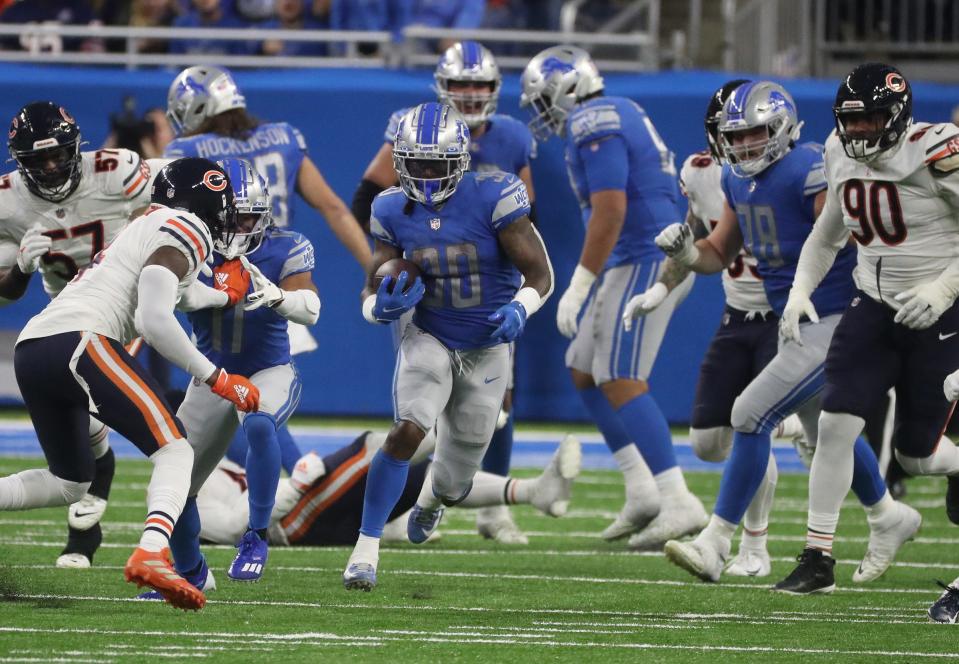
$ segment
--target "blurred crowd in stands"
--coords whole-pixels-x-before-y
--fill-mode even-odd
[[[57,23],[71,25],[127,25],[141,27],[271,28],[290,29],[387,31],[398,40],[403,27],[414,25],[457,28],[557,29],[561,0],[0,0],[0,23]],[[280,41],[165,40],[149,38],[136,41],[135,49],[143,53],[193,53],[247,55],[327,55],[327,44],[318,42]],[[94,38],[57,38],[33,36],[26,38],[8,37],[0,40],[3,50],[20,49],[31,51],[122,51],[126,49],[126,41]]]

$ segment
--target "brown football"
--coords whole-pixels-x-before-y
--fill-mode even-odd
[[[417,264],[403,258],[394,258],[382,264],[375,273],[373,285],[375,291],[379,286],[382,280],[386,276],[391,276],[394,280],[393,284],[390,288],[390,293],[401,272],[408,272],[407,291],[417,277],[421,275]]]

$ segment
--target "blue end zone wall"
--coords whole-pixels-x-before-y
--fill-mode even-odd
[[[237,72],[237,79],[252,112],[263,119],[288,121],[303,131],[312,157],[340,197],[348,203],[365,167],[382,142],[382,134],[391,111],[432,99],[430,72],[324,70]],[[316,331],[320,350],[297,359],[305,385],[300,413],[385,416],[391,412],[390,389],[394,361],[389,330],[368,325],[361,318],[358,295],[364,275],[318,216],[298,199],[295,203],[296,227],[316,244],[318,260],[315,278],[324,306]],[[531,323],[518,349],[516,411],[520,419],[553,420],[585,420],[587,415],[575,394],[563,365],[566,342],[555,329],[555,306],[576,262],[583,235],[578,207],[569,188],[559,140],[541,145],[533,169],[540,225],[556,270],[557,292]],[[38,99],[52,99],[67,107],[78,120],[90,147],[100,146],[108,133],[108,114],[119,111],[124,95],[135,94],[141,111],[153,106],[165,106],[166,90],[176,71],[140,71],[7,65],[0,68],[0,85],[9,92],[0,99],[0,118],[11,118],[22,104]],[[699,363],[723,308],[719,277],[698,278],[692,293],[675,315],[651,377],[652,389],[670,422],[687,422]],[[680,165],[686,155],[704,148],[702,118],[709,95],[732,75],[699,72],[607,76],[607,94],[631,97],[643,105]],[[832,128],[831,104],[838,81],[794,80],[784,82],[796,100],[804,124],[802,139],[823,142]],[[915,84],[915,117],[929,121],[946,121],[959,98],[959,86]],[[17,330],[47,301],[36,278],[25,299],[0,311],[0,327]],[[504,82],[499,111],[525,119],[518,107],[518,77],[511,73]]]

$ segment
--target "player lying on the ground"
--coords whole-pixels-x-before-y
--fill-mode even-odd
[[[272,228],[270,199],[265,181],[247,160],[230,158],[220,163],[237,189],[238,231],[229,242],[214,241],[213,277],[200,277],[218,283],[223,279],[243,284],[234,296],[237,306],[196,310],[189,315],[198,348],[206,357],[229,370],[243,373],[259,391],[259,408],[240,414],[213,399],[193,382],[177,412],[196,454],[189,495],[170,541],[175,567],[184,577],[202,591],[208,572],[199,544],[201,521],[196,505],[196,493],[224,455],[238,425],[242,427],[250,444],[246,464],[250,489],[247,528],[238,541],[238,551],[227,575],[235,581],[257,581],[264,572],[268,555],[266,532],[280,475],[280,454],[276,431],[298,407],[302,386],[291,358],[287,320],[311,326],[318,318],[321,305],[310,275],[315,263],[312,245],[302,234]],[[252,292],[247,293],[247,283],[235,276],[241,269],[240,262],[252,276]]]
[[[690,438],[695,455],[704,460],[716,463],[727,459],[732,447],[731,412],[735,399],[776,354],[778,341],[778,317],[772,310],[753,258],[744,248],[721,274],[726,303],[721,323],[704,357],[697,382],[690,426]],[[692,155],[684,162],[680,175],[681,189],[690,202],[686,222],[697,239],[705,238],[721,217],[725,199],[721,184],[722,169],[725,159],[718,133],[723,104],[737,87],[749,81],[739,79],[726,83],[711,96],[705,116],[705,132],[709,149]],[[766,544],[769,518],[778,476],[775,456],[770,449],[768,465],[761,485],[745,513],[739,552],[726,568],[726,573],[735,576],[767,576],[772,569]],[[636,319],[656,310],[671,291],[683,284],[691,269],[668,257],[656,284],[628,302],[623,314],[623,324],[628,332]],[[803,436],[798,419],[793,414],[787,427]]]
[[[193,389],[208,392],[230,410],[257,411],[259,397],[256,385],[215,365],[195,348],[173,315],[177,297],[226,305],[229,295],[195,282],[216,241],[227,242],[236,230],[233,189],[224,171],[212,161],[197,158],[173,161],[156,176],[147,213],[136,220],[39,314],[31,319],[19,336],[14,357],[17,380],[49,467],[26,471],[0,479],[0,509],[7,510],[66,505],[76,502],[88,491],[94,472],[94,457],[88,438],[90,413],[134,443],[155,464],[146,495],[148,513],[139,544],[125,565],[126,580],[151,587],[178,608],[202,609],[206,597],[170,568],[168,542],[187,498],[194,455],[185,433],[150,376],[122,347],[139,334],[166,358],[194,377]]]
[[[531,158],[535,157],[536,144],[525,124],[508,115],[496,113],[501,83],[500,71],[492,53],[478,42],[464,41],[449,47],[441,57],[434,74],[438,101],[456,109],[461,113],[470,131],[470,171],[481,172],[493,170],[514,174],[523,181],[530,199],[530,219],[535,223],[535,201],[530,165]],[[368,232],[371,206],[376,194],[399,183],[393,160],[393,145],[399,121],[410,109],[404,108],[396,111],[390,116],[383,143],[367,168],[353,198],[352,211]],[[505,476],[509,474],[513,437],[513,371],[515,360],[514,348],[507,390],[497,426],[482,464],[483,470]],[[509,544],[527,544],[528,540],[515,524],[506,505],[477,510],[477,529],[482,536]],[[396,347],[411,316],[412,312],[392,326]]]
[[[281,480],[271,521],[270,540],[273,545],[338,546],[353,544],[361,522],[363,500],[370,463],[386,439],[386,433],[366,432],[338,450],[321,458],[314,453],[306,454],[297,465],[291,478]],[[566,436],[540,476],[529,479],[517,479],[478,471],[471,492],[459,506],[477,508],[498,505],[529,504],[548,516],[558,517],[565,514],[570,498],[573,481],[578,476],[581,463],[581,446],[574,436]],[[225,460],[207,479],[196,498],[202,522],[201,539],[212,543],[232,544],[246,527],[248,503],[246,474],[243,468]],[[425,480],[435,437],[430,434],[413,457],[403,492],[384,530],[384,541],[407,541],[406,512],[414,505]]]
[[[834,585],[832,546],[843,502],[852,481],[856,441],[868,415],[893,386],[896,391],[896,426],[892,437],[897,460],[910,475],[949,475],[948,512],[951,521],[959,509],[959,450],[943,433],[955,406],[947,376],[959,363],[959,220],[959,129],[950,123],[912,123],[912,88],[896,68],[872,62],[857,67],[840,82],[833,109],[837,128],[825,144],[825,172],[829,190],[826,204],[804,244],[781,323],[785,340],[801,344],[800,318],[818,321],[817,306],[809,299],[852,236],[858,244],[857,289],[834,332],[826,359],[819,441],[810,472],[808,527],[805,547],[793,572],[775,587],[795,593],[828,592]],[[870,550],[857,574],[868,573],[872,557],[891,560],[898,546],[915,534],[922,520],[918,512],[889,509],[871,516]],[[879,530],[897,535],[884,543],[879,541]]]
[[[800,126],[794,101],[784,87],[768,81],[746,83],[735,90],[724,104],[718,133],[727,160],[721,180],[726,202],[719,222],[708,237],[694,242],[688,226],[675,223],[657,237],[657,243],[669,256],[701,273],[722,272],[745,245],[754,257],[770,304],[776,313],[782,315],[801,247],[827,197],[822,160],[822,146],[812,143],[798,144]],[[707,527],[691,542],[670,541],[664,548],[668,559],[705,581],[718,581],[731,548],[732,537],[764,479],[771,447],[771,434],[779,422],[796,411],[811,442],[817,440],[824,363],[829,342],[842,310],[852,298],[855,288],[852,273],[856,250],[845,246],[836,263],[812,297],[818,310],[826,314],[820,323],[803,322],[801,342],[782,343],[776,355],[736,398],[730,415],[734,431],[732,452],[724,469],[714,512]],[[853,577],[858,581],[874,580],[885,571],[903,540],[901,529],[888,529],[883,514],[910,515],[916,511],[890,498],[880,473],[877,460],[870,446],[861,438],[855,441],[856,470],[853,488],[866,510],[872,533],[863,564]]]
[[[40,272],[46,293],[53,299],[78,272],[88,267],[95,256],[115,239],[128,222],[149,202],[150,167],[134,153],[124,149],[80,152],[81,136],[78,124],[66,109],[50,101],[34,102],[22,108],[10,123],[8,146],[17,170],[0,177],[0,305],[21,298],[33,273]],[[114,455],[108,443],[108,429],[98,419],[90,418],[89,443],[96,463],[89,490],[68,509],[68,543],[57,560],[58,567],[89,567],[102,538],[100,520],[106,508],[115,465]]]
[[[639,549],[660,549],[666,540],[700,531],[708,517],[700,500],[688,490],[676,459],[668,423],[649,388],[648,379],[673,312],[692,286],[691,276],[633,331],[624,332],[621,320],[624,302],[650,285],[662,270],[662,256],[652,240],[668,224],[681,221],[674,158],[643,109],[630,99],[604,95],[604,82],[588,53],[579,47],[557,46],[543,50],[530,61],[522,76],[521,105],[532,111],[531,129],[542,140],[554,134],[564,139],[568,176],[581,208],[586,232],[580,258],[556,311],[559,332],[572,340],[564,358],[578,393],[605,440],[624,477],[626,501],[616,520],[601,533],[607,541],[631,535],[628,546]]]
[[[383,527],[404,489],[410,460],[428,431],[436,427],[437,442],[432,469],[408,521],[410,541],[424,542],[442,518],[443,506],[452,506],[466,498],[495,428],[509,376],[510,344],[522,334],[527,318],[537,311],[552,291],[552,270],[540,236],[530,222],[528,199],[523,182],[504,172],[469,173],[469,130],[457,111],[443,104],[427,103],[410,110],[399,123],[394,146],[394,160],[401,186],[381,193],[372,205],[371,230],[377,242],[364,291],[363,314],[370,323],[388,323],[415,306],[413,321],[405,328],[398,356],[393,389],[395,424],[371,464],[359,537],[343,576],[345,588],[370,590],[376,583],[379,542]],[[406,253],[421,276],[407,289],[409,275],[405,270],[376,282],[377,270]]]

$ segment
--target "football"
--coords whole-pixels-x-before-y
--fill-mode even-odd
[[[408,275],[407,290],[414,283],[416,278],[421,275],[418,265],[404,258],[394,258],[382,264],[375,273],[373,284],[374,290],[378,288],[382,280],[386,276],[390,276],[394,278],[394,283],[390,287],[390,293],[395,285],[395,279],[398,279],[400,274],[405,271]]]

